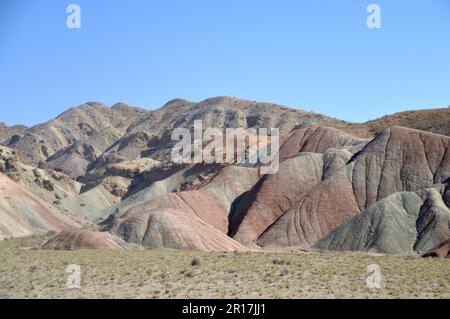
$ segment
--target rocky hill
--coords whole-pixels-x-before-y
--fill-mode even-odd
[[[44,162],[51,157],[53,161],[58,158],[57,153],[66,154],[65,150],[70,147],[75,143],[83,143],[90,146],[91,150],[87,151],[87,154],[79,154],[82,158],[95,156],[96,152],[100,154],[103,152],[115,142],[122,138],[129,126],[138,119],[143,117],[146,111],[142,109],[134,108],[129,107],[123,104],[116,104],[110,108],[100,103],[91,102],[76,108],[72,108],[46,123],[34,126],[20,133],[13,136],[7,144],[16,150],[22,157],[26,161],[36,165],[41,162]]]
[[[392,126],[402,126],[435,133],[443,135],[450,136],[450,127],[449,123],[450,113],[450,107],[445,108],[408,111],[387,115],[381,118],[369,121],[362,124],[350,124],[346,130],[351,133],[362,137],[371,138],[383,131],[383,130]]]
[[[450,109],[441,109],[404,112],[361,124],[350,123],[322,115],[278,105],[225,97],[216,97],[196,103],[176,98],[154,112],[121,104],[108,107],[100,103],[89,103],[70,109],[46,123],[29,128],[0,126],[0,169],[2,186],[0,194],[0,237],[18,237],[50,230],[66,230],[44,245],[49,249],[125,249],[136,246],[154,249],[177,249],[219,251],[306,249],[348,251],[366,251],[391,254],[442,254],[450,237]],[[170,161],[170,153],[174,143],[171,139],[172,130],[181,126],[192,130],[194,120],[202,120],[204,128],[279,128],[281,133],[280,168],[274,175],[263,175],[257,164],[176,164]]]
[[[62,213],[36,196],[27,191],[2,174],[0,172],[0,239],[26,236],[34,234],[45,233],[49,231],[58,231],[82,226],[79,222],[72,218]]]

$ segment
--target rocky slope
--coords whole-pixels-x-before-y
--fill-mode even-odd
[[[156,197],[150,200],[134,206],[122,214],[118,213],[103,223],[104,229],[124,239],[129,243],[140,244],[146,247],[156,248],[188,249],[222,251],[241,251],[246,250],[245,246],[238,243],[227,236],[229,226],[228,221],[229,210],[236,197],[248,190],[257,181],[257,171],[251,168],[227,167],[198,189],[182,192],[170,193]]]
[[[417,194],[410,192],[403,192],[401,193],[396,193],[370,206],[363,212],[355,216],[349,221],[338,227],[315,244],[315,248],[326,250],[382,252],[392,254],[408,254],[413,252],[414,247],[417,237],[416,223],[422,203],[421,199]]]
[[[79,227],[80,223],[73,219],[65,215],[36,196],[30,193],[7,177],[0,173],[0,239],[16,237],[21,237],[39,233],[45,233],[49,231],[60,231],[64,229]]]
[[[421,110],[407,111],[384,116],[384,117],[361,124],[351,124],[345,129],[349,132],[363,137],[370,138],[374,137],[385,129],[394,126],[401,126],[421,130],[443,135],[450,136],[450,126],[448,125],[450,116],[450,107],[445,108]]]
[[[258,238],[264,232],[295,204],[300,201],[317,187],[325,180],[347,164],[357,150],[363,147],[367,142],[332,128],[320,126],[307,126],[300,129],[294,130],[286,139],[280,148],[280,158],[281,162],[279,170],[276,174],[264,176],[238,203],[233,214],[231,229],[231,234],[235,239],[248,245],[255,243]]]
[[[315,248],[326,250],[355,251],[370,251],[394,254],[410,254],[414,252],[424,253],[436,247],[450,237],[450,209],[443,204],[441,194],[434,189],[426,189],[424,202],[416,193],[396,193],[372,205],[366,210],[356,216],[346,223],[338,227],[315,244]]]
[[[15,135],[19,134],[23,134],[27,128],[27,127],[22,125],[18,125],[10,127],[5,124],[0,122],[0,143],[7,141],[8,141]]]
[[[142,109],[129,107],[123,104],[117,104],[110,108],[100,103],[88,103],[77,108],[71,108],[54,119],[46,123],[32,127],[26,130],[21,134],[16,135],[10,140],[8,145],[16,150],[22,157],[25,160],[36,165],[40,162],[44,162],[53,155],[53,162],[59,157],[57,153],[65,150],[76,142],[88,145],[96,151],[101,153],[112,144],[118,140],[123,136],[130,124],[143,117],[146,111]],[[87,154],[78,154],[82,157],[88,157],[87,159],[93,155],[90,149]],[[62,152],[61,155],[67,156],[67,152]]]

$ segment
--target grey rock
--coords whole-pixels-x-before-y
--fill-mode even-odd
[[[410,192],[403,192],[394,194],[372,205],[346,223],[338,227],[316,243],[313,247],[317,249],[339,251],[367,251],[390,254],[408,254],[413,252],[414,245],[417,236],[416,225],[416,220],[418,216],[422,202],[420,198],[417,194]]]

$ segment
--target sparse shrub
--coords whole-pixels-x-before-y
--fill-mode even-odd
[[[196,267],[196,266],[200,266],[200,259],[196,257],[194,257],[191,262],[191,266]]]
[[[275,265],[289,265],[290,263],[288,261],[277,259],[273,259],[272,262]]]
[[[283,269],[280,273],[280,276],[285,276],[289,274],[289,271],[287,269]]]
[[[39,268],[35,265],[31,266],[30,266],[28,270],[30,270],[28,271],[32,273],[37,272],[35,271]]]

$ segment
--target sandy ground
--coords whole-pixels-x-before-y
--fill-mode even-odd
[[[45,251],[38,248],[49,237],[44,236],[0,241],[0,298],[443,298],[450,299],[450,261],[443,259],[424,259],[413,257],[374,256],[352,253],[307,253],[303,252],[257,253],[211,253],[137,250],[123,251]],[[366,268],[370,265],[378,265],[381,273],[381,288],[367,288],[367,278],[377,275]],[[66,282],[77,283],[73,273],[66,272],[69,265],[78,265],[80,269],[80,288],[69,289]]]

